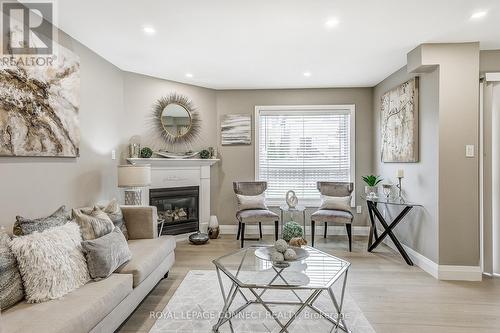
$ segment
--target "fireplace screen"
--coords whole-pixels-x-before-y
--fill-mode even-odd
[[[198,231],[199,225],[199,187],[193,187],[171,188],[154,189],[150,189],[150,205],[157,207],[159,220],[164,220],[162,234],[175,235],[190,232]]]

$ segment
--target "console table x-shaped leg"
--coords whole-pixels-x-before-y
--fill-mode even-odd
[[[380,212],[377,207],[377,202],[367,201],[367,203],[371,225],[368,244],[368,251],[370,252],[374,250],[387,236],[389,236],[404,259],[408,265],[414,266],[412,261],[399,241],[395,235],[394,236],[393,230],[403,219],[414,206],[406,205],[404,209],[400,213],[389,225]],[[378,220],[385,230],[383,232],[380,236],[378,236],[376,226],[376,218]],[[373,239],[376,240],[372,243]]]

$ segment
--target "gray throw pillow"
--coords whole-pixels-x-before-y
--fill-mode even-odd
[[[0,230],[0,309],[2,311],[19,302],[24,298],[24,293],[21,276],[17,266],[17,262],[10,248],[10,236]]]
[[[63,225],[69,221],[70,215],[65,206],[63,205],[52,214],[50,216],[41,218],[34,219],[30,219],[19,216],[16,216],[16,221],[13,230],[13,234],[17,236],[28,235],[36,231],[40,232],[50,228]]]
[[[102,210],[106,213],[113,223],[115,227],[118,227],[122,232],[125,237],[126,240],[130,239],[129,238],[128,232],[123,216],[122,211],[118,202],[115,198],[109,202],[107,206],[103,207]]]
[[[263,192],[262,194],[258,195],[244,195],[236,194],[238,205],[238,210],[242,210],[263,209],[267,209],[267,207],[265,203],[265,196]]]
[[[119,228],[115,228],[112,232],[99,238],[92,240],[87,240],[82,242],[82,246],[87,260],[87,264],[90,275],[94,280],[99,280],[107,277],[113,273],[116,269],[131,259],[132,256],[127,243],[123,234]]]

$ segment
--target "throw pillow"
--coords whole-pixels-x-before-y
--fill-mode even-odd
[[[252,196],[251,196],[236,194],[237,199],[238,203],[238,210],[262,209],[267,209],[267,207],[265,203],[265,195],[263,194]]]
[[[106,278],[114,272],[120,266],[130,260],[132,256],[125,238],[119,227],[116,227],[111,233],[96,239],[83,241],[82,246],[87,260],[87,264],[90,275],[93,279],[98,280]]]
[[[60,226],[68,222],[70,218],[69,213],[64,205],[63,205],[52,214],[50,216],[41,218],[34,219],[30,219],[19,216],[16,216],[16,221],[14,225],[13,232],[14,235],[18,236],[31,234],[35,231],[42,231],[52,227]]]
[[[64,225],[48,229],[42,232],[35,232],[29,235],[18,237],[11,240],[11,249],[17,260],[25,291],[27,303],[36,303],[59,298],[83,285],[89,281],[89,276],[86,261],[82,252],[81,243],[82,239],[79,226],[72,221]]]
[[[128,232],[123,216],[122,211],[118,202],[115,198],[109,202],[107,206],[103,207],[104,208],[102,210],[106,213],[113,223],[115,227],[118,227],[122,232],[125,237],[126,240],[130,239],[129,238]]]
[[[321,204],[319,208],[320,209],[340,210],[349,212],[351,209],[350,204],[351,200],[351,196],[341,197],[335,197],[331,196],[321,195]]]
[[[93,207],[92,211],[88,212],[78,209],[73,209],[72,213],[75,221],[80,227],[83,240],[91,240],[100,237],[109,233],[114,229],[114,225],[108,215],[97,207]]]
[[[17,266],[17,262],[10,248],[11,238],[4,232],[0,231],[0,310],[4,310],[24,299],[24,293],[20,273]]]

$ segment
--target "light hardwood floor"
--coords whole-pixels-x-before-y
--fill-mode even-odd
[[[377,332],[401,333],[452,332],[462,333],[483,332],[500,332],[500,279],[487,278],[480,282],[456,282],[438,281],[417,267],[407,266],[401,257],[384,245],[380,246],[375,253],[368,253],[366,249],[367,237],[354,237],[352,253],[347,252],[347,240],[340,236],[330,236],[325,240],[318,237],[316,247],[324,251],[346,259],[352,263],[348,285],[348,291],[357,303],[370,323]],[[191,245],[186,241],[178,242],[176,252],[176,262],[166,279],[162,280],[118,331],[123,332],[148,332],[155,320],[150,317],[150,311],[162,311],[189,270],[198,269],[213,269],[212,260],[240,247],[234,236],[225,235],[202,246]],[[269,244],[272,240],[270,236],[265,238]]]

